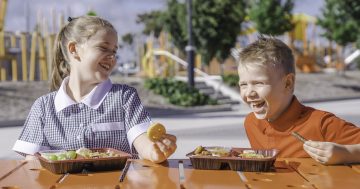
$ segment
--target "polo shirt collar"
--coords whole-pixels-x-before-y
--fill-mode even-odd
[[[271,126],[276,129],[285,130],[286,130],[290,127],[298,120],[299,116],[301,116],[302,112],[303,106],[298,100],[294,95],[291,103],[287,109],[279,116],[279,118],[271,122],[268,122],[270,126]]]
[[[88,106],[93,109],[97,109],[101,104],[112,87],[112,83],[110,79],[109,79],[94,87],[80,102]],[[55,102],[55,108],[56,112],[59,112],[67,107],[68,107],[74,104],[78,104],[73,99],[69,97],[66,91],[66,86],[69,80],[69,77],[66,77],[63,81],[55,97],[54,104]]]

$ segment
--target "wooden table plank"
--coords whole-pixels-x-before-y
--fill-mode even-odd
[[[242,182],[239,175],[238,175],[236,171],[226,170],[200,170],[194,169],[191,165],[191,164],[190,160],[185,160],[184,162],[185,176],[185,185],[184,183],[185,188],[194,189],[219,189],[217,188],[226,189],[237,189],[246,188],[245,183]]]
[[[7,177],[0,182],[0,187],[2,188],[6,187],[21,188],[50,188],[56,181],[61,175],[57,175],[50,172],[42,168],[40,164],[37,160],[33,160],[35,161],[29,161],[29,162]],[[21,161],[17,161],[17,163],[21,164]]]
[[[17,166],[21,164],[21,162],[16,160],[1,160],[0,163],[0,178],[12,170]]]
[[[160,164],[156,164],[149,161],[143,160],[134,160],[131,164],[124,181],[120,184],[120,188],[138,189],[139,188],[160,189],[162,188],[167,189],[180,188],[179,181],[178,164],[178,160],[170,160],[166,162]]]
[[[115,188],[118,184],[120,188],[134,189],[147,188],[168,188],[170,189],[179,187],[178,180],[177,161],[171,161],[160,164],[156,164],[149,161],[143,160],[131,160],[131,163],[129,169],[123,182],[119,184],[119,178],[121,174],[121,170],[106,172],[101,172],[85,174],[71,174],[60,184],[58,186],[59,189],[75,189],[90,188],[94,189],[101,188]]]
[[[241,172],[242,180],[237,172],[229,170],[196,170],[191,166],[190,159],[183,160],[184,164],[185,180],[184,186],[188,189],[210,189],[221,188],[225,189],[246,188],[316,188],[320,189],[325,188],[358,188],[360,185],[360,175],[358,171],[360,165],[344,166],[325,166],[316,162],[309,158],[300,159],[298,158],[287,159],[278,159],[275,165],[275,169],[269,172]],[[107,188],[116,188],[117,184],[120,188],[141,189],[139,188],[162,189],[179,189],[180,185],[179,181],[178,160],[170,160],[161,164],[157,164],[143,160],[131,160],[132,162],[123,183],[118,182],[121,170],[86,174],[71,174],[64,179],[61,183],[56,185],[56,188],[65,189],[90,188],[94,189]],[[0,181],[0,188],[8,187],[19,188],[51,188],[61,176],[52,173],[42,168],[38,161],[31,161]],[[6,174],[22,162],[18,160],[0,160],[0,173]]]
[[[90,188],[94,189],[99,188],[115,188],[116,184],[117,184],[117,180],[120,174],[120,171],[111,171],[107,172],[100,172],[84,174],[81,173],[77,174],[69,174],[61,183],[57,185],[57,188],[62,189],[75,189]]]
[[[286,164],[284,160],[279,160],[275,162],[275,170],[274,170],[267,172],[243,172],[243,173],[248,181],[247,183],[251,189],[264,188],[315,188],[293,169]]]
[[[354,164],[350,165],[352,169],[356,172],[360,174],[360,164]]]
[[[353,170],[348,166],[343,166],[335,165],[327,166],[319,163],[310,158],[299,158],[295,159],[288,159],[289,163],[293,168],[297,169],[299,173],[311,183],[315,185],[318,188],[337,188],[358,189],[360,185],[360,174],[356,174],[354,170]]]

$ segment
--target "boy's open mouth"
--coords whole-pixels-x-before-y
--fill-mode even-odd
[[[261,101],[263,102],[252,102],[251,105],[252,109],[257,109],[261,108],[265,105],[265,101]]]

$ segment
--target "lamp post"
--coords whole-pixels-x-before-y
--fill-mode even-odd
[[[188,69],[187,67],[188,75],[188,83],[190,87],[194,87],[194,61],[195,47],[193,46],[192,31],[192,0],[186,0],[187,8],[187,17],[188,35],[188,44],[185,49],[185,50],[187,53],[187,57]]]

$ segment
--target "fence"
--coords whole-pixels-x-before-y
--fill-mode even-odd
[[[44,80],[48,80],[52,68],[51,67],[50,61],[55,35],[51,34],[47,36],[41,36],[38,32],[28,33],[16,33],[0,31],[0,81],[6,81],[10,80],[15,81],[27,81]]]

